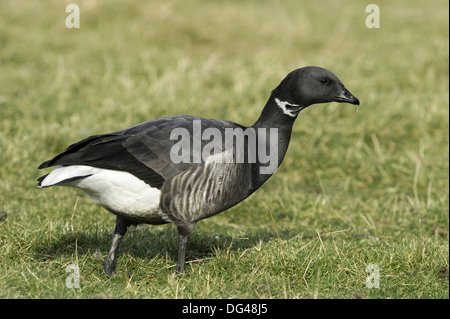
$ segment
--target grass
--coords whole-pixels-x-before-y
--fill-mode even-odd
[[[449,267],[449,126],[448,1],[392,1],[380,3],[381,29],[366,29],[365,3],[356,0],[343,2],[253,1],[76,1],[81,11],[81,29],[65,28],[65,5],[70,2],[52,1],[0,1],[0,212],[0,298],[449,298],[449,283],[439,270]],[[317,65],[331,69],[362,102],[359,108],[334,103],[307,108],[296,121],[289,151],[277,173],[248,200],[224,213],[198,223],[187,251],[188,267],[185,277],[173,276],[177,253],[177,238],[174,226],[137,226],[127,234],[120,250],[116,277],[107,278],[99,265],[108,252],[115,218],[73,188],[37,189],[35,179],[44,173],[36,169],[41,162],[64,150],[68,145],[90,135],[114,131],[160,116],[187,114],[235,121],[247,125],[254,123],[271,91],[290,70],[307,65]],[[67,266],[78,263],[81,277],[79,290],[66,288]],[[380,270],[380,288],[366,288],[366,266],[375,263]]]

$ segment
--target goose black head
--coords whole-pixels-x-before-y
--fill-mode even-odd
[[[359,100],[348,91],[338,77],[328,70],[320,67],[309,66],[298,69],[291,72],[286,77],[272,93],[272,97],[285,114],[292,116],[296,116],[300,110],[312,104],[332,102],[351,103],[349,104],[359,105]]]

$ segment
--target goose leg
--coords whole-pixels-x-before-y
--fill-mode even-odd
[[[185,255],[187,246],[189,239],[189,237],[183,236],[179,236],[179,244],[178,257],[175,274],[183,274],[185,271]]]
[[[182,223],[184,224],[179,224],[177,225],[177,229],[179,237],[179,244],[178,257],[175,274],[183,274],[185,271],[185,257],[187,245],[190,237],[192,233],[195,226],[195,223]]]
[[[116,274],[115,268],[116,264],[116,258],[117,258],[116,254],[119,246],[127,230],[127,227],[131,224],[126,220],[117,216],[116,219],[116,224],[112,241],[111,247],[108,254],[106,258],[102,264],[104,270],[109,277]]]

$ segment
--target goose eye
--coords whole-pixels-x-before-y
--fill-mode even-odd
[[[323,78],[319,81],[323,84],[328,84],[329,83],[329,79],[325,78]]]

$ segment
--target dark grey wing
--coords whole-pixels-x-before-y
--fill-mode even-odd
[[[125,171],[129,172],[153,187],[160,189],[165,179],[150,168],[140,162],[127,151],[123,144],[128,137],[121,135],[119,131],[118,133],[92,136],[85,139],[68,147],[66,151],[58,155],[54,158],[41,164],[38,169],[46,168],[57,165],[61,165],[65,166],[72,165],[84,165],[107,169]]]
[[[41,164],[38,169],[46,168],[57,165],[86,165],[95,167],[129,172],[153,187],[160,189],[166,179],[190,168],[193,163],[174,163],[170,157],[170,151],[177,141],[170,139],[171,132],[177,128],[185,128],[195,138],[193,121],[198,119],[202,130],[209,127],[213,127],[222,131],[227,127],[242,127],[235,123],[206,119],[202,119],[190,116],[173,116],[149,121],[118,132],[108,134],[92,136],[72,145],[65,151],[52,159]],[[196,151],[191,148],[192,154]]]
[[[184,116],[173,116],[143,123],[135,127],[125,130],[127,134],[133,134],[124,144],[128,152],[145,165],[153,169],[165,179],[167,179],[191,168],[196,164],[204,163],[202,156],[202,151],[205,144],[210,143],[210,140],[202,138],[202,134],[205,129],[214,128],[223,138],[225,128],[240,128],[245,129],[245,127],[232,122],[209,119],[183,115]],[[172,147],[180,141],[175,137],[171,140],[171,133],[177,129],[184,129],[188,134],[190,138],[189,149],[190,159],[187,163],[181,162],[176,164],[171,158],[171,154]],[[218,148],[224,145],[223,139],[212,141],[218,144]],[[137,135],[132,133],[138,132]]]

